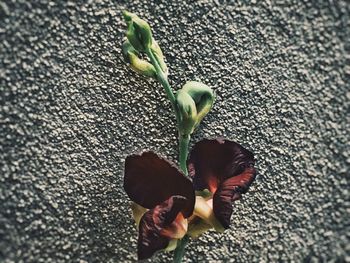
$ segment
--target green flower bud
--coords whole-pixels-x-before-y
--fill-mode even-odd
[[[125,40],[125,41],[122,46],[122,50],[125,61],[130,64],[130,67],[135,71],[140,74],[148,77],[152,77],[156,78],[156,70],[152,64],[146,61],[139,58],[138,55],[139,55],[137,50],[135,50],[128,40]]]
[[[210,110],[213,104],[215,98],[212,89],[206,85],[202,83],[194,81],[188,81],[183,87],[183,88],[176,93],[176,99],[177,105],[180,115],[180,133],[183,135],[189,135],[193,133],[194,129],[198,126],[200,122]]]
[[[151,48],[152,42],[152,36],[151,29],[148,23],[145,21],[141,19],[136,15],[127,11],[123,12],[124,19],[125,19],[128,26],[127,32],[126,35],[129,41],[134,48],[138,51],[146,51],[146,50]]]
[[[151,77],[156,78],[156,71],[153,65],[150,63],[146,61],[141,59],[136,55],[131,53],[130,56],[130,65],[132,69],[138,73],[147,77]]]

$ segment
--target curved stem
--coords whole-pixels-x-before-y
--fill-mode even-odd
[[[181,263],[183,257],[185,252],[185,248],[189,240],[189,236],[187,235],[185,235],[179,242],[179,243],[174,253],[173,263]]]
[[[174,110],[177,122],[178,124],[180,119],[176,104],[176,100],[174,95],[171,89],[171,87],[168,81],[167,77],[162,70],[157,59],[153,53],[151,49],[146,50],[146,52],[147,55],[151,61],[152,65],[155,67],[157,74],[157,78],[158,80],[164,88],[167,95],[171,103]]]
[[[190,135],[183,135],[179,134],[179,157],[180,167],[186,176],[188,175],[187,166],[188,148],[190,139]]]

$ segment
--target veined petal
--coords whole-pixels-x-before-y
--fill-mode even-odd
[[[224,228],[229,228],[230,220],[233,209],[232,208],[232,203],[237,200],[240,199],[242,194],[246,192],[253,181],[254,181],[256,173],[255,169],[252,167],[250,167],[245,169],[242,173],[236,176],[229,178],[222,182],[217,190],[214,195],[213,200],[213,210],[215,216]]]
[[[130,199],[145,208],[152,209],[171,197],[177,195],[185,198],[185,204],[181,207],[181,211],[185,218],[191,216],[194,208],[195,198],[194,190],[191,181],[185,177],[179,169],[166,160],[161,158],[152,152],[142,152],[144,153],[132,155],[127,157],[125,163],[124,188]]]
[[[215,192],[222,182],[228,178],[238,175],[244,171],[248,167],[252,167],[254,164],[254,157],[252,153],[237,143],[229,140],[221,139],[216,139],[212,140],[206,139],[197,143],[192,150],[188,162],[188,168],[190,176],[192,177],[195,190],[209,189],[213,193]]]
[[[183,206],[186,205],[186,198],[179,196],[172,196],[166,201],[145,213],[140,220],[138,244],[138,258],[141,260],[151,257],[156,251],[167,248],[171,240],[183,238],[187,230],[187,220],[183,216],[181,212]]]

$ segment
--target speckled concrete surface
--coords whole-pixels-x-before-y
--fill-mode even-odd
[[[177,157],[177,142],[174,117],[163,90],[155,81],[145,79],[128,70],[122,60],[120,45],[125,29],[121,14],[123,8],[135,12],[149,21],[166,56],[170,71],[170,83],[177,89],[188,80],[200,80],[211,86],[217,94],[215,106],[194,137],[192,143],[206,137],[223,136],[240,142],[256,154],[259,176],[251,190],[236,206],[231,230],[219,235],[210,233],[191,243],[185,257],[185,262],[285,262],[350,261],[349,139],[350,63],[350,5],[344,1],[231,1],[110,1],[106,0],[84,1],[0,1],[0,90],[1,94],[0,129],[1,172],[0,183],[0,262],[134,262],[136,258],[136,231],[131,217],[127,198],[122,188],[123,162],[127,155],[141,149],[151,149],[175,161]],[[153,262],[168,262],[172,254],[163,253],[153,257]]]

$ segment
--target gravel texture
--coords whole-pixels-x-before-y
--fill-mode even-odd
[[[177,158],[177,140],[174,116],[164,92],[156,82],[138,76],[123,64],[120,47],[126,27],[120,12],[126,8],[148,20],[165,54],[170,71],[170,82],[176,90],[188,80],[202,81],[213,88],[217,96],[215,105],[193,138],[192,143],[206,137],[222,136],[238,141],[256,154],[259,175],[249,193],[236,205],[231,229],[222,234],[209,233],[190,243],[184,262],[301,262],[350,261],[350,185],[349,178],[350,156],[350,118],[349,114],[350,88],[350,5],[344,1],[333,0],[321,1],[223,1],[219,0],[177,1],[118,1],[98,0],[90,1],[7,0],[0,3],[0,262],[136,262],[136,231],[122,184],[124,159],[129,154],[142,149],[151,149],[176,162]],[[153,262],[169,262],[172,253],[160,253],[153,258]]]

